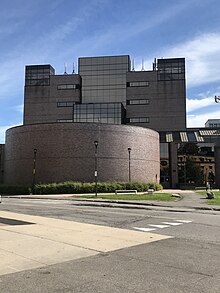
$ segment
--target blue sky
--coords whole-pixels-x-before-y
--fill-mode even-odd
[[[220,95],[220,2],[215,0],[118,0],[18,0],[2,1],[0,15],[0,126],[0,143],[4,143],[5,129],[22,123],[23,115],[22,111],[23,105],[24,67],[28,64],[51,64],[56,70],[56,74],[63,74],[65,62],[67,66],[67,71],[71,73],[73,62],[77,62],[78,57],[108,55],[129,54],[135,61],[136,70],[141,68],[142,57],[144,61],[145,70],[152,70],[152,62],[154,58],[169,57],[185,57],[187,73],[187,127],[203,127],[207,119],[220,118],[220,104],[214,103],[214,95]]]

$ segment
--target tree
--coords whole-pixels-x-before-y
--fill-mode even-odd
[[[198,155],[199,151],[199,148],[196,143],[182,143],[180,147],[179,148],[178,153],[181,155]]]
[[[187,183],[191,183],[202,184],[203,180],[203,172],[201,170],[199,165],[197,165],[195,161],[189,157],[186,160],[186,167],[185,165],[186,173],[186,181]]]

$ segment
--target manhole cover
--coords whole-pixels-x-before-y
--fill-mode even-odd
[[[0,225],[27,225],[34,224],[34,223],[23,221],[13,219],[0,217]]]

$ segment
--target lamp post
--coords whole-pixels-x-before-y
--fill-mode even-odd
[[[94,141],[95,149],[95,170],[94,174],[95,178],[95,195],[97,198],[97,189],[98,173],[98,166],[97,161],[98,145],[98,141]]]
[[[128,169],[128,173],[129,183],[131,180],[131,149],[129,146],[128,151],[128,164],[129,162]]]
[[[34,149],[34,154],[33,167],[33,171],[32,186],[32,193],[34,193],[35,184],[36,174],[36,163],[37,153],[37,149]]]
[[[186,172],[186,164],[187,158],[184,154],[183,159],[184,157],[184,183],[186,189],[186,183],[187,179]]]

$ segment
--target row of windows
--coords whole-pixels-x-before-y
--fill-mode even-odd
[[[25,79],[25,85],[28,86],[43,86],[50,85],[50,75],[54,75],[55,73],[54,69],[49,65],[41,65],[37,66],[26,66]]]
[[[73,120],[71,119],[58,119],[57,122],[61,122],[59,123],[66,122],[73,122]]]
[[[149,123],[149,117],[133,117],[135,118],[130,118],[129,121],[131,123]]]
[[[48,78],[44,78],[40,79],[26,79],[25,82],[25,86],[46,86],[50,85],[50,79]]]
[[[127,105],[148,105],[149,103],[149,99],[137,99],[133,100],[127,100]]]
[[[96,122],[114,124],[121,124],[122,114],[122,104],[120,103],[104,103],[96,104],[90,103],[92,104],[82,104],[74,105],[73,112],[73,121],[76,122]]]
[[[207,126],[210,127],[220,127],[220,123],[212,123],[214,124],[211,123]]]
[[[79,116],[81,117],[74,117],[73,122],[78,123],[99,123],[116,124],[121,124],[121,117],[95,117],[95,116],[91,118],[85,117]]]
[[[127,82],[127,87],[148,87],[149,85],[149,81],[137,81],[133,82]]]
[[[66,102],[57,102],[57,107],[73,107],[74,104],[76,104],[76,102],[70,101]]]
[[[77,89],[81,88],[80,87],[80,85],[78,84],[59,84],[58,86],[57,84],[57,89],[60,90]]]
[[[120,76],[123,75],[125,76],[126,75],[126,71],[122,69],[117,69],[113,70],[110,71],[108,70],[104,70],[90,71],[84,71],[80,70],[79,74],[84,77],[85,76],[97,76],[102,75],[100,76],[107,75],[111,76],[120,75]]]
[[[169,62],[167,59],[167,62],[163,61],[163,60],[158,63],[158,80],[162,81],[175,80],[180,80],[185,79],[185,62],[186,61],[178,59],[180,60],[176,60],[176,62]]]
[[[158,74],[158,81],[165,81],[180,80],[184,80],[185,78],[185,74],[181,73],[183,74],[175,74],[165,73],[161,73],[163,74]]]
[[[89,103],[85,104],[79,104],[74,107],[76,109],[80,111],[85,110],[89,111],[89,110],[93,111],[95,109],[99,109],[101,111],[105,109],[111,110],[111,109],[115,111],[121,111],[121,103]]]
[[[96,64],[84,65],[80,65],[80,71],[81,73],[85,71],[91,71],[108,70],[123,70],[128,71],[128,64],[122,63],[116,63],[114,64]]]

